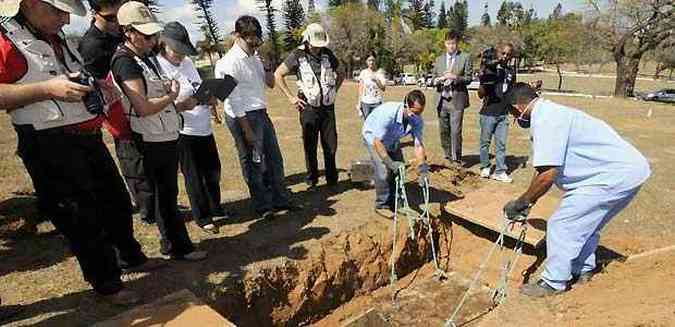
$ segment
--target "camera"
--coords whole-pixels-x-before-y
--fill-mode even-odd
[[[485,85],[493,85],[497,83],[499,78],[498,73],[498,67],[500,63],[499,59],[497,57],[497,52],[494,47],[490,47],[483,50],[480,55],[481,60],[480,67],[479,78],[480,84]]]
[[[91,114],[95,115],[99,115],[104,113],[104,103],[105,103],[103,95],[95,79],[92,74],[84,70],[82,70],[78,75],[70,80],[74,82],[82,85],[91,87],[93,90],[85,94],[82,99],[87,111]]]

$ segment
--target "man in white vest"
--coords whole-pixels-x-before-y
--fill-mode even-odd
[[[328,35],[321,25],[314,23],[309,25],[303,33],[303,42],[301,46],[294,50],[278,68],[275,72],[275,78],[278,86],[300,113],[306,165],[308,172],[306,179],[309,188],[314,188],[318,182],[317,144],[320,136],[324,156],[325,176],[328,185],[337,185],[338,175],[335,159],[337,148],[337,133],[335,121],[334,102],[338,91],[344,79],[344,73],[339,68],[338,60],[331,50],[327,48],[329,41]],[[297,75],[299,91],[297,95],[293,94],[289,89],[284,77],[291,74]]]
[[[38,177],[36,188],[44,200],[44,207],[56,229],[65,236],[80,265],[84,277],[98,294],[112,303],[126,305],[138,302],[139,298],[134,292],[125,289],[120,277],[123,261],[130,267],[143,265],[147,260],[133,234],[130,201],[116,166],[102,140],[100,129],[100,120],[103,103],[99,98],[92,98],[96,87],[82,84],[82,61],[75,47],[65,40],[60,28],[69,23],[70,14],[85,16],[85,10],[81,0],[10,0],[0,3],[0,16],[9,17],[0,24],[0,108],[9,113],[18,136],[18,150],[30,174]],[[115,247],[123,258],[116,258]]]

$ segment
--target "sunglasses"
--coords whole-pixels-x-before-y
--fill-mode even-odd
[[[118,21],[117,16],[116,14],[112,14],[104,15],[100,13],[97,13],[97,15],[104,19],[106,22],[113,23],[117,23]]]

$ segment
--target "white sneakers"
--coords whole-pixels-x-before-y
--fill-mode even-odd
[[[485,167],[480,170],[480,177],[485,178],[490,178],[490,179],[506,183],[510,183],[513,181],[511,177],[506,174],[506,172],[491,174],[491,167]]]
[[[501,172],[501,173],[491,175],[490,178],[491,179],[502,182],[506,183],[510,183],[513,181],[511,177],[506,174],[505,172]]]
[[[490,167],[485,167],[487,168],[482,168],[480,172],[480,177],[484,178],[488,178],[490,177],[491,169]]]

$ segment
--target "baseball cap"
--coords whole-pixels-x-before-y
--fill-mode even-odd
[[[309,24],[303,33],[303,42],[308,42],[311,46],[316,47],[326,47],[329,43],[329,36],[321,25],[317,23]]]
[[[199,53],[192,44],[189,37],[188,33],[186,29],[183,25],[178,22],[171,22],[164,25],[164,28],[161,33],[161,38],[175,51],[185,55],[195,56]]]
[[[118,22],[120,26],[131,26],[139,32],[145,35],[152,35],[162,31],[163,27],[159,22],[156,17],[145,4],[135,1],[131,1],[123,4],[120,8],[117,14]]]
[[[49,4],[62,11],[73,14],[79,16],[86,16],[86,10],[81,0],[41,0],[44,2]],[[21,0],[0,0],[0,16],[7,17],[14,17],[18,13],[20,6]]]

